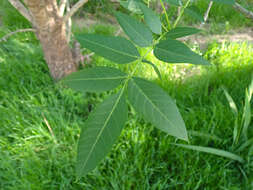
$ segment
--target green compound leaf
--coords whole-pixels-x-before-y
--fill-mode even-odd
[[[166,38],[169,38],[174,39],[183,37],[194,34],[199,33],[201,30],[195,28],[189,27],[179,27],[175,28],[171,30],[168,33],[167,31]]]
[[[187,63],[205,65],[209,65],[209,63],[199,55],[190,50],[186,45],[179,41],[171,39],[169,39],[162,41],[156,45],[154,50],[154,54],[159,60],[170,63]]]
[[[171,144],[181,147],[192,150],[203,152],[216,155],[223,157],[229,158],[229,159],[238,161],[242,163],[243,162],[244,162],[243,158],[237,155],[230,152],[229,152],[222,150],[214,148],[198,146],[193,145],[189,145],[181,144],[171,143]]]
[[[155,126],[161,130],[171,135],[183,140],[188,140],[186,128],[183,120],[178,110],[176,105],[173,100],[169,97],[167,93],[163,91],[160,87],[150,82],[140,78],[131,78],[128,84],[128,98],[134,109],[144,117],[144,119],[150,122]]]
[[[134,43],[141,47],[146,47],[151,45],[153,40],[152,34],[148,27],[147,27],[142,23],[127,15],[119,12],[116,12],[115,15],[117,19],[117,20],[124,31]]]
[[[185,13],[192,17],[193,18],[194,18],[201,22],[204,22],[204,19],[198,7],[197,7],[193,5],[185,9]]]
[[[87,174],[88,172],[92,171],[107,154],[110,150],[120,134],[123,127],[127,119],[127,106],[123,90],[122,89],[119,93],[111,96],[98,106],[95,111],[92,112],[87,120],[83,129],[79,140],[78,149],[77,163],[76,168],[78,176],[80,177]]]
[[[162,25],[160,19],[160,17],[156,15],[156,14],[153,10],[149,8],[145,5],[143,3],[139,3],[139,7],[140,7],[144,15],[144,19],[146,23],[153,33],[160,34],[161,34],[162,30]]]
[[[124,38],[120,37],[106,36],[102,35],[90,34],[84,34],[80,35],[77,35],[76,38],[80,43],[82,46],[109,60],[113,61],[120,64],[128,63],[132,62],[136,60],[140,57],[139,53],[136,47],[128,40]]]
[[[212,0],[215,2],[219,3],[228,4],[232,5],[235,4],[235,0]]]
[[[121,83],[127,76],[126,74],[117,69],[109,67],[95,67],[93,68],[89,68],[76,72],[75,72],[68,76],[63,79],[62,82],[65,85],[75,90],[85,92],[101,92],[111,90],[115,88],[121,84]]]

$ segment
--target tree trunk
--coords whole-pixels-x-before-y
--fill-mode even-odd
[[[62,16],[60,16],[56,0],[26,0],[25,2],[31,14],[33,19],[33,23],[35,23],[36,35],[40,42],[43,50],[45,59],[49,68],[51,76],[56,80],[58,80],[67,75],[77,70],[77,64],[75,63],[75,59],[67,40],[66,30],[66,26]]]

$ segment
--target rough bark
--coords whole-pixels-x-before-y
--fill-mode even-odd
[[[43,50],[45,59],[50,71],[51,76],[56,80],[58,80],[67,75],[77,70],[79,64],[82,59],[82,55],[80,49],[80,44],[77,42],[74,43],[74,47],[70,48],[69,43],[68,36],[70,36],[70,31],[67,36],[66,29],[66,22],[68,22],[73,14],[83,5],[89,1],[87,0],[79,0],[69,11],[68,9],[65,16],[64,14],[66,6],[67,0],[61,0],[60,5],[57,4],[57,0],[24,0],[24,4],[19,0],[8,0],[25,18],[31,22],[36,35],[40,42]]]
[[[77,70],[77,66],[74,62],[74,59],[70,48],[67,41],[65,23],[59,13],[56,0],[26,0],[25,2],[33,18],[36,25],[36,35],[40,42],[43,50],[45,59],[47,63],[51,74],[54,79],[58,80],[67,75]]]

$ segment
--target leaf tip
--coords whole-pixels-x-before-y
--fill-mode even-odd
[[[178,138],[185,141],[189,143],[189,140],[188,135],[186,130],[182,135],[183,136],[177,136]]]

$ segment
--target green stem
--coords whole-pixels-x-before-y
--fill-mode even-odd
[[[138,64],[139,63],[143,62],[141,61],[145,59],[148,54],[152,51],[154,46],[158,43],[159,43],[159,41],[168,33],[166,32],[164,33],[156,40],[154,42],[152,46],[146,53],[143,57],[142,55],[137,61],[139,62],[137,64],[134,68],[130,75],[128,75],[128,77],[125,82],[124,85],[124,87],[133,76],[137,68],[140,64]]]
[[[164,13],[165,15],[166,20],[168,27],[169,30],[171,27],[170,23],[166,9],[164,5],[163,0],[160,0],[161,5]]]
[[[140,57],[138,60],[138,62],[134,68],[132,72],[128,77],[127,81],[128,83],[128,80],[132,78],[137,68],[140,64],[138,63],[141,63],[144,58],[145,60],[145,58],[153,49],[153,47],[147,51],[145,55]]]
[[[188,0],[184,6],[182,8],[180,12],[180,14],[177,18],[173,26],[173,28],[175,28],[179,22],[183,15],[185,10],[189,5],[191,1],[192,0]]]
[[[166,25],[165,27],[163,23],[162,26],[162,28],[167,32],[168,32],[168,28],[167,30]]]

